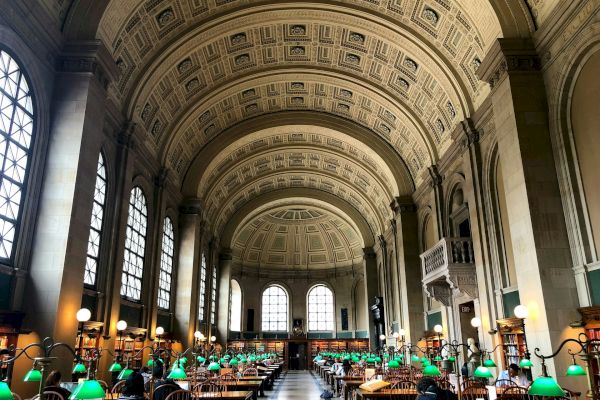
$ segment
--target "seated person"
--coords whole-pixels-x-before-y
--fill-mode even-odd
[[[516,385],[527,388],[530,383],[526,376],[520,369],[518,365],[513,363],[514,364],[510,364],[508,370],[501,371],[497,379],[496,386],[500,387],[501,386],[506,385],[506,382],[502,382],[503,380],[506,381],[506,380],[514,382]]]
[[[178,385],[171,379],[162,379],[163,375],[162,367],[155,368],[153,369],[154,389],[154,400],[163,400],[172,392],[179,389]]]
[[[448,390],[443,389],[437,386],[436,380],[426,377],[419,380],[416,386],[417,394],[417,400],[457,400],[458,398],[456,394]]]
[[[144,400],[144,380],[142,376],[139,372],[134,372],[129,376],[125,382],[121,395],[119,397],[120,400]]]
[[[71,394],[71,392],[59,386],[62,378],[60,371],[56,370],[52,370],[48,376],[45,382],[45,387],[44,391],[51,391],[56,392],[62,395],[65,400],[68,400]]]
[[[341,367],[340,368],[336,370],[336,375],[340,376],[344,376],[348,375],[348,374],[351,369],[351,364],[349,360],[344,360]]]

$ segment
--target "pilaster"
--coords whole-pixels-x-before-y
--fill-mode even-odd
[[[219,255],[218,281],[217,306],[217,339],[225,349],[226,348],[228,335],[229,321],[229,306],[232,258],[232,250],[228,248],[226,249],[222,249]]]
[[[363,249],[364,264],[363,262],[365,289],[365,305],[355,305],[358,307],[365,307],[368,313],[368,318],[369,324],[368,329],[370,345],[371,350],[378,347],[379,339],[376,335],[373,315],[370,311],[371,302],[373,302],[378,295],[377,266],[377,256],[375,251],[371,246]]]

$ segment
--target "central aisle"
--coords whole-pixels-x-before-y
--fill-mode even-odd
[[[323,389],[319,386],[320,384],[318,380],[308,371],[288,371],[278,383],[274,391],[268,394],[268,400],[318,400]]]

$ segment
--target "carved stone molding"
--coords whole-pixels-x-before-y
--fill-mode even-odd
[[[58,68],[61,72],[68,73],[91,73],[105,90],[111,82],[115,81],[118,72],[117,67],[112,57],[101,41],[97,40],[87,41],[71,42],[66,44],[58,62]]]
[[[392,210],[395,214],[415,213],[417,210],[417,206],[413,203],[412,198],[408,197],[395,197],[393,201],[391,202],[390,206]]]
[[[201,215],[203,207],[202,206],[202,202],[198,199],[189,199],[187,200],[186,200],[180,205],[179,210],[180,213],[186,215]]]
[[[530,39],[498,39],[489,51],[483,62],[477,70],[477,74],[480,79],[488,82],[492,90],[505,78],[512,73],[531,72],[537,72],[541,70],[541,60],[539,56],[536,52],[533,44]]]
[[[452,294],[452,290],[446,281],[442,280],[438,280],[423,285],[424,289],[428,296],[433,298],[443,304],[443,305],[448,307],[451,306]]]
[[[370,259],[376,259],[377,255],[373,248],[371,247],[366,247],[364,248],[363,249],[363,256],[365,260]]]
[[[430,185],[435,188],[436,187],[440,187],[442,184],[444,179],[442,175],[440,174],[436,165],[433,165],[428,168],[429,175],[431,179]]]
[[[472,120],[469,118],[461,122],[463,134],[463,147],[467,148],[479,142],[481,137],[480,132],[476,129]]]

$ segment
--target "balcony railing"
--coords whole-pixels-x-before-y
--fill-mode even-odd
[[[449,298],[454,291],[460,291],[466,293],[473,298],[477,297],[477,283],[475,271],[475,264],[472,241],[470,238],[443,238],[431,248],[420,255],[421,259],[424,288],[430,295],[445,304],[449,303]]]

